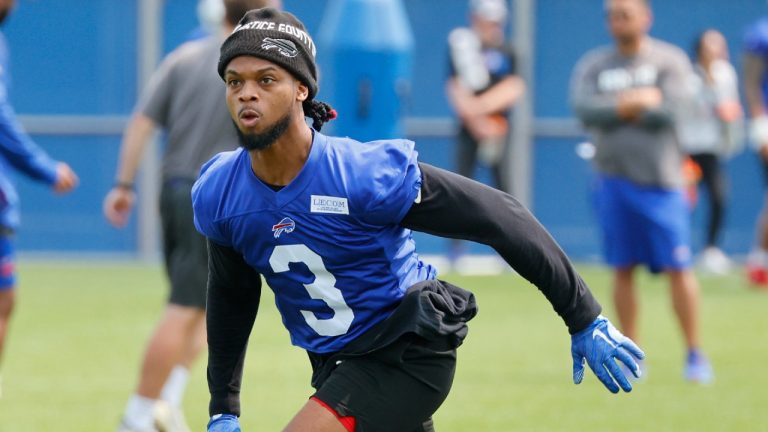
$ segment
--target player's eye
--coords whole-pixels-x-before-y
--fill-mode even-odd
[[[260,82],[263,84],[270,84],[276,81],[273,77],[269,76],[265,76],[260,79]]]
[[[231,78],[227,80],[227,86],[233,88],[233,87],[237,87],[241,85],[242,81],[238,79],[234,78]]]

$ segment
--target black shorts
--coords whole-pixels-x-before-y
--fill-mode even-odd
[[[160,211],[163,233],[163,247],[166,269],[171,287],[169,303],[177,305],[204,309],[206,304],[207,278],[208,274],[207,255],[207,247],[205,237],[198,232],[194,226],[191,191],[194,180],[184,179],[173,179],[164,182],[160,195]]]
[[[430,432],[435,431],[431,417],[446,398],[452,385],[456,364],[456,350],[445,343],[430,341],[412,333],[404,335],[392,345],[363,356],[341,360],[326,380],[321,383],[314,396],[336,411],[341,416],[353,416],[356,422],[355,432]]]
[[[317,390],[314,396],[334,410],[341,417],[355,417],[357,432],[434,432],[431,417],[446,398],[452,385],[456,364],[456,350],[462,343],[468,331],[467,324],[477,313],[477,306],[472,293],[441,280],[430,280],[418,283],[407,290],[403,300],[387,319],[372,328],[338,352],[325,354],[308,353],[313,369],[312,384]]]

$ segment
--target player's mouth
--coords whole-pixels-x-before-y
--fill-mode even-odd
[[[238,116],[240,122],[243,127],[249,128],[255,126],[261,118],[261,114],[254,109],[250,108],[244,108],[239,111]]]

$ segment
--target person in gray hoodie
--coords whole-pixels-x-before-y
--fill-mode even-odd
[[[679,48],[648,36],[652,21],[651,7],[647,0],[606,0],[605,5],[606,20],[616,44],[591,50],[576,64],[571,83],[571,101],[577,116],[592,135],[595,145],[595,207],[603,237],[605,260],[614,270],[614,303],[622,331],[634,341],[638,336],[638,305],[634,275],[639,265],[646,265],[652,273],[665,273],[669,279],[673,305],[684,336],[687,353],[684,375],[688,381],[706,383],[713,379],[712,367],[700,348],[699,323],[699,286],[691,267],[689,207],[685,197],[682,170],[684,155],[677,137],[676,124],[680,111],[690,97],[687,84],[692,69],[687,57]]]

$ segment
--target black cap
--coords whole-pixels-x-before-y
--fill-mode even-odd
[[[302,23],[293,14],[272,8],[263,8],[248,11],[239,22],[232,34],[225,40],[221,47],[218,71],[223,80],[227,65],[234,58],[245,55],[266,59],[286,69],[309,88],[309,100],[313,99],[318,90],[317,79],[317,70],[315,61],[316,49],[315,44]]]

